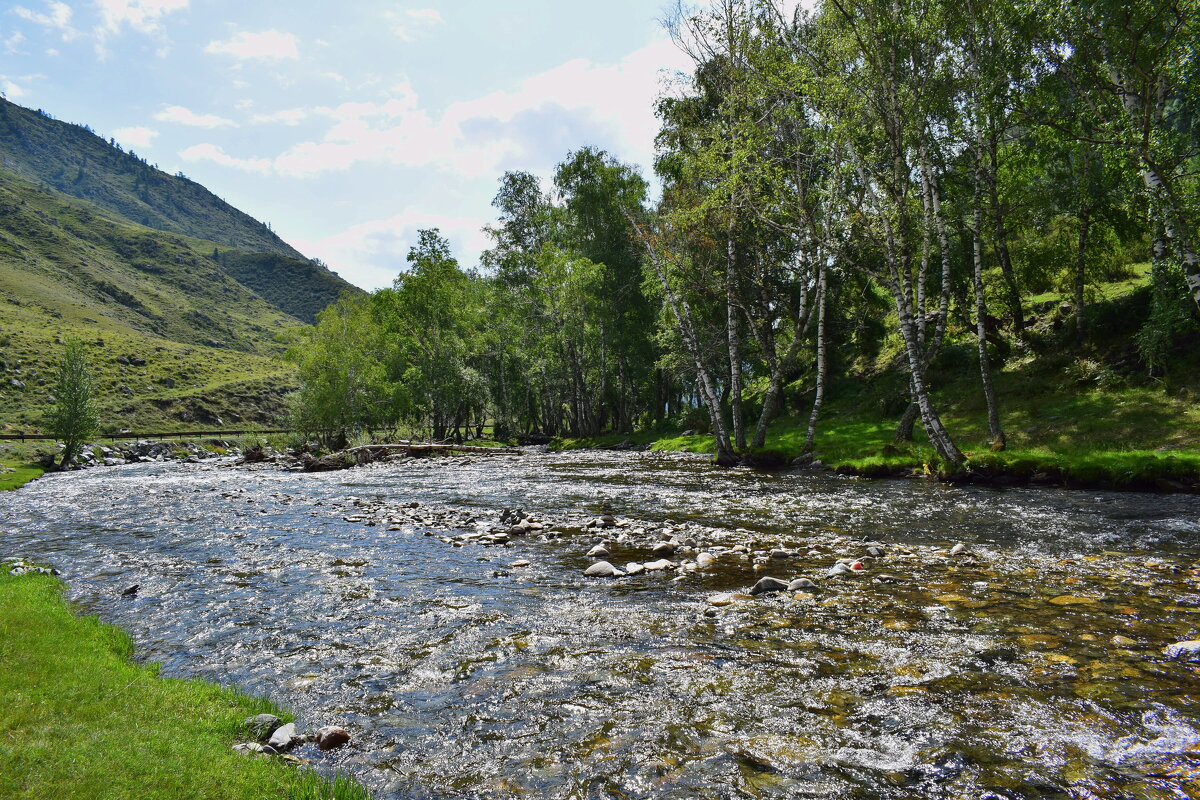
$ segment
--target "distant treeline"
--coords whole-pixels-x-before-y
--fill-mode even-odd
[[[407,421],[441,438],[473,423],[494,419],[497,431],[587,435],[624,430],[683,414],[713,433],[720,462],[734,463],[763,446],[770,422],[788,405],[809,415],[809,449],[830,378],[861,372],[885,351],[904,372],[908,406],[897,420],[897,439],[911,439],[918,420],[947,468],[964,460],[931,395],[931,370],[951,347],[971,346],[995,449],[1006,443],[992,378],[997,362],[1030,347],[1029,298],[1050,291],[1070,299],[1074,346],[1086,346],[1089,296],[1106,281],[1124,279],[1131,262],[1150,262],[1149,301],[1120,331],[1145,373],[1163,373],[1186,341],[1195,343],[1200,296],[1200,57],[1199,2],[826,0],[792,15],[770,0],[721,0],[702,13],[678,15],[672,29],[695,69],[661,99],[657,163],[664,194],[654,208],[647,205],[647,183],[635,170],[592,148],[580,149],[561,163],[549,188],[527,173],[506,173],[495,201],[500,217],[479,271],[461,269],[437,231],[424,231],[395,287],[338,303],[292,345],[304,384],[296,406],[302,425],[348,431]]]

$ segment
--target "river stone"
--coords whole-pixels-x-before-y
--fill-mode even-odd
[[[606,561],[599,561],[584,570],[584,575],[591,577],[619,577],[624,575],[625,573],[615,567],[610,563]]]
[[[527,560],[522,559],[517,561],[512,562],[509,566],[512,568],[518,568],[531,566],[531,562]]]
[[[281,719],[274,715],[265,713],[259,715],[247,718],[243,723],[251,735],[260,740],[268,737],[283,724]]]
[[[696,563],[699,568],[705,569],[713,565],[717,558],[712,554],[708,552],[700,552],[696,558]]]
[[[1050,603],[1061,606],[1078,605],[1087,605],[1094,604],[1098,601],[1094,598],[1081,596],[1067,595],[1063,595],[1049,599]]]
[[[627,575],[635,575],[641,572],[645,569],[641,563],[635,562],[631,562],[626,565],[625,570]]]
[[[830,569],[827,574],[828,577],[836,577],[847,574],[851,574],[853,571],[850,567],[843,563],[839,562]]]
[[[659,571],[668,569],[676,566],[674,563],[666,559],[661,559],[643,564],[644,569],[648,571]]]
[[[965,552],[966,548],[965,544],[960,542],[953,546],[949,551],[949,555],[953,556],[957,556]]]
[[[652,553],[657,556],[664,557],[670,556],[674,554],[676,548],[673,542],[665,541],[655,544],[652,549]]]
[[[232,748],[235,752],[247,755],[260,754],[269,754],[275,751],[257,742],[235,744]]]
[[[267,745],[277,751],[282,752],[291,749],[296,739],[296,730],[294,722],[283,725],[273,732],[267,742]]]
[[[769,576],[764,576],[758,580],[749,592],[752,595],[757,595],[767,593],[784,591],[788,589],[789,585],[788,583]]]
[[[1172,644],[1167,647],[1163,651],[1169,658],[1186,661],[1200,661],[1200,640],[1190,640]]]
[[[770,550],[769,555],[770,559],[786,559],[791,557],[793,553],[784,549],[777,548]]]
[[[598,558],[610,555],[610,550],[603,544],[598,544],[588,551],[587,556],[589,557]]]
[[[315,733],[314,740],[320,750],[325,751],[339,748],[350,742],[350,736],[348,732],[341,728],[336,726],[327,726],[321,728]]]
[[[817,585],[811,580],[807,578],[797,578],[787,584],[787,590],[791,592],[813,589],[817,588]]]

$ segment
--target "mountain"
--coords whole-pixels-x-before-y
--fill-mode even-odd
[[[223,257],[226,273],[286,314],[311,323],[318,312],[345,291],[357,292],[356,288],[316,262],[310,261],[271,231],[268,226],[225,202],[201,185],[181,175],[168,175],[139,157],[96,135],[87,127],[57,120],[40,110],[31,110],[0,98],[0,168],[32,182],[85,201],[101,209],[148,228],[210,242],[219,248],[239,251]]]
[[[221,258],[241,259],[245,254],[220,250],[211,242],[157,231],[131,222],[111,212],[0,170],[0,422],[30,430],[49,403],[53,372],[62,340],[71,336],[87,342],[90,360],[99,375],[102,416],[108,428],[195,423],[208,426],[246,421],[266,422],[279,414],[281,396],[295,386],[294,369],[280,359],[288,332],[301,324],[230,275],[220,263]]]

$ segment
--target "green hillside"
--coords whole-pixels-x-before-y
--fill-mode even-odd
[[[228,275],[213,256],[214,243],[151,230],[84,202],[0,170],[0,426],[31,430],[47,404],[60,340],[74,336],[86,341],[101,380],[102,417],[107,428],[224,424],[268,421],[279,413],[282,394],[293,386],[292,369],[278,359],[283,347],[276,339],[282,333],[301,324]]]
[[[93,133],[88,127],[58,121],[43,113],[0,99],[0,166],[28,180],[88,202],[130,221],[160,231],[189,236],[248,254],[230,260],[230,274],[285,313],[311,323],[317,311],[337,299],[342,291],[356,291],[354,287],[322,266],[309,260],[273,233],[269,227],[225,202],[201,185],[181,175],[169,175]]]

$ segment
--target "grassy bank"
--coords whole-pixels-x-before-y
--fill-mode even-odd
[[[245,717],[264,712],[279,713],[267,700],[252,698],[205,682],[160,678],[154,665],[131,664],[132,645],[126,634],[93,618],[76,618],[62,597],[62,585],[54,578],[42,575],[13,576],[0,572],[0,697],[0,798],[162,798],[267,798],[366,800],[366,790],[343,779],[331,784],[316,773],[277,761],[240,755],[231,750]]]
[[[40,477],[45,472],[42,467],[32,464],[15,462],[11,463],[0,461],[0,467],[14,471],[0,471],[0,491],[9,491],[14,490]]]

